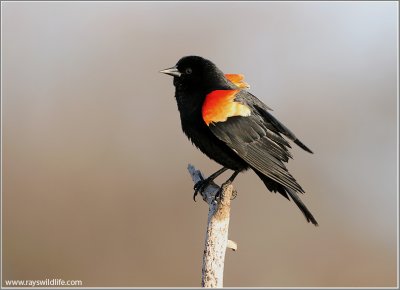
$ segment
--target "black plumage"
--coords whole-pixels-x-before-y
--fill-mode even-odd
[[[190,56],[180,59],[176,66],[161,72],[174,76],[175,94],[181,118],[181,123],[183,131],[197,148],[209,157],[225,167],[195,186],[195,194],[226,169],[230,169],[235,172],[227,182],[232,182],[238,173],[251,168],[260,178],[271,192],[278,192],[285,197],[293,200],[306,217],[307,221],[317,225],[317,221],[298,197],[297,193],[304,193],[303,189],[289,172],[284,164],[293,156],[289,151],[291,147],[285,137],[292,141],[303,149],[311,153],[313,152],[306,146],[285,126],[269,113],[270,108],[245,89],[240,88],[232,82],[210,61],[197,56]]]

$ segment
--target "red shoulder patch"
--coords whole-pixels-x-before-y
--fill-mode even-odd
[[[242,74],[225,74],[225,77],[235,85],[239,88],[250,88],[250,85],[244,81],[244,75]]]
[[[250,116],[251,112],[250,108],[243,104],[234,101],[236,94],[241,90],[215,90],[208,94],[206,97],[202,107],[202,115],[203,119],[208,126],[211,123],[222,122],[227,121],[228,117],[239,116]]]

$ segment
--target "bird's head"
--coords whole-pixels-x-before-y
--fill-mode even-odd
[[[159,72],[174,76],[174,84],[177,89],[188,90],[188,89],[192,90],[211,91],[217,89],[231,89],[231,84],[225,77],[222,71],[217,68],[215,64],[208,60],[198,56],[187,56],[182,58],[181,58],[175,66],[161,71]]]

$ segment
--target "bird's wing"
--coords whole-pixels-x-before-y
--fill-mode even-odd
[[[257,103],[261,102],[248,92],[241,90],[217,90],[208,94],[203,105],[202,111],[204,121],[215,136],[224,142],[252,167],[259,171],[273,180],[297,192],[305,192],[288,171],[283,162],[287,162],[291,155],[288,149],[290,146],[280,133],[284,134],[274,122],[275,118],[269,120],[261,113]]]
[[[314,153],[297,138],[294,133],[268,112],[272,108],[270,108],[262,102],[255,96],[248,92],[244,91],[237,94],[236,99],[237,103],[238,102],[246,104],[250,106],[260,114],[263,118],[265,122],[269,129],[275,132],[275,133],[282,134],[291,140],[297,145],[307,152]]]

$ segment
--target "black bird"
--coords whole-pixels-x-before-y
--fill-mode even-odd
[[[180,59],[174,67],[159,72],[174,76],[173,83],[176,89],[175,96],[180,114],[182,129],[194,145],[210,158],[224,167],[196,184],[194,196],[218,176],[228,169],[234,170],[233,175],[225,182],[232,182],[239,173],[248,169],[252,169],[264,183],[270,192],[278,192],[286,198],[291,198],[303,213],[308,222],[318,225],[316,220],[297,195],[298,192],[303,193],[304,191],[284,165],[292,156],[288,149],[292,147],[284,137],[292,141],[306,151],[312,153],[287,127],[270,114],[270,108],[245,89],[249,87],[243,80],[243,75],[230,74],[226,75],[210,61],[198,56],[187,56]]]

